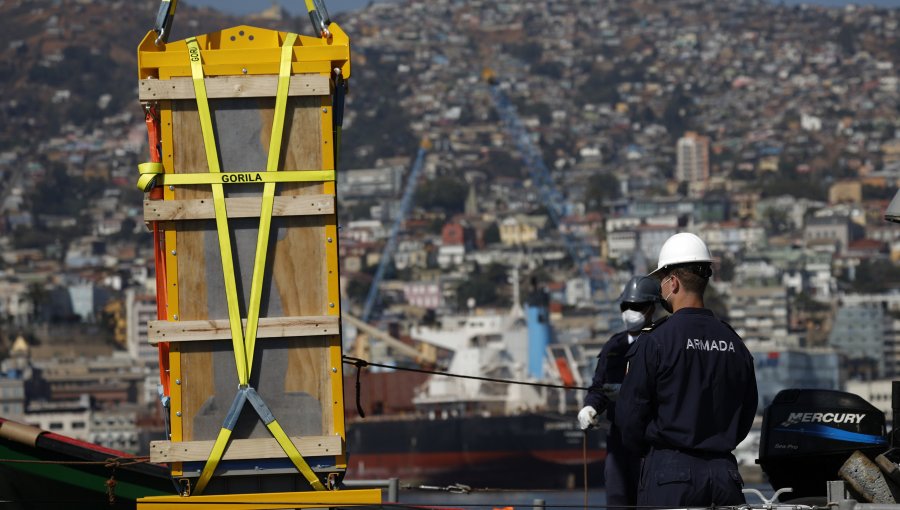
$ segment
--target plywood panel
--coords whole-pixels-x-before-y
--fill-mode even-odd
[[[289,436],[333,436],[331,369],[326,335],[265,340],[257,344],[251,381]],[[329,306],[325,225],[334,214],[311,217],[274,217],[264,280],[260,318],[323,316],[336,309]],[[237,379],[230,339],[186,343],[181,347],[183,434],[184,441],[214,440],[237,389]],[[178,294],[181,321],[228,320],[227,302],[214,220],[187,220],[165,224],[177,231]],[[231,99],[211,101],[222,172],[258,170],[265,167],[273,114],[273,99]],[[321,97],[290,98],[279,170],[321,169],[323,136],[330,142],[331,132],[321,132]],[[196,105],[192,101],[174,101],[172,124],[175,173],[208,172]],[[229,228],[236,266],[235,273],[242,317],[246,319],[255,253],[258,218],[230,219]],[[237,439],[270,437],[250,405],[246,405],[232,436]],[[324,188],[320,183],[284,183],[276,185],[276,196],[322,196]],[[173,196],[178,200],[212,200],[211,186],[178,186]],[[247,184],[224,187],[228,199],[259,197],[264,186]]]
[[[297,282],[293,287],[284,286],[279,288],[282,303],[287,315],[326,314],[330,309],[328,298],[326,247],[328,241],[325,229],[326,221],[324,217],[288,218],[285,222],[292,226],[276,247],[275,274],[283,274],[290,281]],[[331,367],[328,363],[327,338],[320,337],[315,347],[311,346],[304,350],[291,352],[288,362],[288,373],[296,375],[284,379],[285,392],[304,392],[320,396],[320,401],[324,404],[330,402],[332,397],[329,381]],[[298,143],[289,147],[284,156],[286,168],[319,168],[322,163],[321,154],[322,135],[330,139],[330,133],[322,133],[320,117],[321,111],[320,98],[298,98],[293,101],[303,105],[289,119],[292,133],[308,131],[316,134],[309,137],[299,137]],[[323,191],[323,184],[291,183],[285,186],[287,194],[314,195]],[[326,411],[322,417],[322,430],[334,430],[333,415]],[[302,257],[293,256],[301,245],[306,256]]]

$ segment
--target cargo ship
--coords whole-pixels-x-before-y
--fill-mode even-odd
[[[564,488],[581,486],[586,461],[589,481],[595,484],[602,480],[602,465],[606,456],[604,427],[582,433],[575,418],[584,391],[395,371],[362,375],[360,404],[374,410],[366,416],[348,419],[348,479],[400,478],[403,484],[462,484],[474,487],[531,488]],[[515,304],[510,312],[443,317],[436,326],[411,328],[410,337],[452,352],[447,374],[560,385],[584,386],[577,364],[566,364],[577,357],[553,354],[567,347],[554,344],[547,316],[546,300],[539,295],[531,298],[523,309]],[[350,390],[345,402],[352,404],[355,396]],[[592,363],[593,355],[581,361]],[[348,381],[348,390],[355,386]]]

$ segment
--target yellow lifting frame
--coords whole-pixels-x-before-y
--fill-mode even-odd
[[[285,33],[248,26],[238,26],[218,33],[196,36],[202,51],[212,46],[218,47],[222,37],[230,38],[230,49],[217,49],[203,62],[204,76],[278,75],[281,57],[279,40],[283,40]],[[328,26],[332,36],[327,39],[299,36],[293,51],[292,74],[311,73],[321,73],[330,76],[335,67],[340,69],[345,80],[350,77],[350,59],[349,38],[335,22]],[[155,45],[156,33],[150,30],[138,46],[139,79],[166,79],[177,76],[192,77],[186,41],[175,41],[159,47]]]
[[[338,491],[243,494],[181,497],[177,496],[157,496],[137,499],[137,510],[180,510],[185,508],[185,503],[189,502],[188,508],[202,510],[240,509],[245,510],[270,509],[344,507],[381,505],[381,489],[356,489]]]
[[[154,33],[150,31],[138,47],[139,77],[143,79],[164,79],[186,76],[193,77],[196,85],[207,76],[317,73],[329,77],[338,69],[344,79],[350,76],[349,39],[337,24],[328,25],[330,36],[326,38],[297,37],[283,48],[278,48],[278,39],[285,40],[293,35],[243,26],[158,47],[154,43]],[[381,491],[322,491],[319,483],[310,481],[316,492],[231,495],[225,496],[191,496],[187,499],[206,508],[229,502],[240,508],[282,508],[281,502],[288,502],[296,508],[380,503]],[[263,244],[263,233],[272,217],[265,214],[265,204],[270,205],[275,182],[320,181],[325,194],[334,195],[334,150],[329,143],[330,136],[322,136],[322,171],[281,171],[279,176],[269,174],[279,163],[270,161],[265,172],[245,172],[256,181],[265,183],[259,243]],[[174,186],[184,184],[212,184],[215,201],[221,203],[222,182],[215,182],[212,174],[173,174],[173,144],[170,135],[162,137],[162,162],[144,174],[155,174],[156,185],[164,186],[164,200],[175,199]],[[336,376],[331,377],[334,432],[344,438],[341,344],[339,335],[329,335],[327,339],[329,365]],[[327,217],[325,226],[328,281],[327,292],[329,315],[340,316],[337,253],[337,219],[332,215]],[[176,232],[165,231],[168,296],[166,319],[170,321],[178,321],[177,260],[175,256]],[[244,364],[238,362],[238,351],[235,355],[241,383],[249,382],[254,341],[241,334],[234,341],[235,351],[243,350]],[[174,411],[182,397],[177,382],[172,388],[172,441],[183,440],[182,417]],[[230,37],[233,43],[229,48],[203,53],[202,65],[189,66],[191,44],[197,49],[220,45],[217,38]],[[139,508],[167,508],[169,503],[184,504],[185,496],[140,499]],[[332,116],[330,96],[323,96],[321,121],[323,134],[331,131]],[[170,353],[170,370],[173,382],[181,376],[180,354],[177,346],[172,346]],[[161,123],[171,135],[172,111],[167,101],[161,101]],[[275,420],[267,425],[276,437],[282,436],[291,444]],[[342,453],[336,457],[336,467],[346,467],[346,455]],[[182,475],[180,462],[171,465],[173,477]],[[251,311],[259,300],[258,292],[251,292]],[[256,262],[255,268],[265,265],[265,251]],[[213,166],[214,153],[208,155],[211,172],[215,172]],[[273,130],[271,146],[276,144],[277,125]],[[297,458],[286,452],[297,465]],[[235,290],[228,290],[227,294],[234,296]],[[198,68],[201,78],[197,79]]]

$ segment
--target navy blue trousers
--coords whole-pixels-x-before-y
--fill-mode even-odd
[[[639,455],[626,449],[622,443],[621,434],[614,424],[610,429],[607,439],[607,455],[604,468],[605,474],[605,486],[607,498],[607,507],[634,507],[637,503],[637,492],[640,473],[641,459]]]
[[[729,453],[708,455],[664,449],[651,449],[645,458],[642,466],[637,501],[637,506],[665,506],[672,507],[724,505],[738,505],[747,503],[742,492],[743,483],[734,456]]]

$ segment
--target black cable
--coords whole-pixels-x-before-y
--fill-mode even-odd
[[[511,380],[477,376],[464,375],[418,368],[396,366],[376,363],[353,357],[343,355],[343,363],[352,364],[358,367],[363,366],[371,366],[396,370],[413,372],[459,378],[507,384],[514,384],[550,388],[570,390],[589,390],[585,387],[561,385]]]
[[[356,405],[358,414],[361,418],[365,418],[365,414],[362,408],[361,403],[361,387],[360,378],[361,372],[364,367],[369,364],[363,360],[359,360],[355,365],[357,369],[356,372],[356,381],[355,385],[356,393]]]

